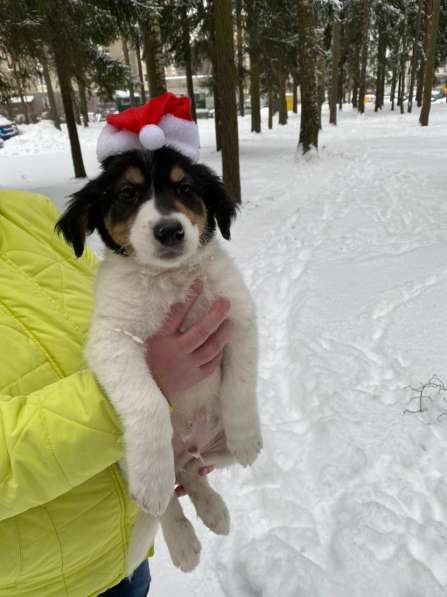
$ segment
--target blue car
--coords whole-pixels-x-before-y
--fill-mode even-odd
[[[10,138],[19,134],[19,130],[16,124],[11,122],[6,118],[0,115],[0,139],[6,140]]]

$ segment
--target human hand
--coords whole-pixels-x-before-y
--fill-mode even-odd
[[[205,476],[212,472],[214,470],[214,466],[210,465],[204,465],[198,469],[198,475],[201,476]],[[175,493],[177,497],[182,497],[186,495],[186,492],[183,486],[184,485],[178,485],[175,489]]]
[[[203,288],[201,282],[195,282],[191,288],[192,294],[186,303],[179,303],[174,305],[166,321],[157,333],[146,341],[146,360],[150,370],[157,384],[165,397],[169,400],[177,394],[190,388],[212,374],[220,364],[223,354],[223,349],[229,339],[232,323],[226,318],[231,305],[227,299],[219,299],[211,306],[210,310],[189,329],[183,333],[179,331],[182,324],[201,293]]]

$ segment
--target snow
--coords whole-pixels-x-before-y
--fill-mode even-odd
[[[416,388],[436,374],[447,383],[447,220],[446,183],[447,103],[433,104],[429,127],[420,128],[417,114],[374,113],[370,106],[363,117],[346,108],[339,116],[339,127],[328,127],[326,112],[319,156],[306,161],[295,154],[299,120],[291,114],[288,126],[251,135],[249,116],[239,120],[244,206],[228,247],[238,261],[257,302],[261,343],[259,397],[265,447],[256,465],[247,471],[238,467],[211,474],[210,481],[224,497],[232,515],[232,529],[229,537],[215,537],[196,519],[186,497],[182,501],[203,542],[202,561],[197,570],[187,576],[172,567],[160,535],[151,564],[153,580],[151,595],[205,597],[434,597],[447,595],[447,421],[444,394],[432,389],[423,414],[404,412],[417,409]],[[21,127],[25,134],[7,141],[0,153],[1,184],[47,193],[60,207],[81,182],[73,180],[66,135],[45,123]],[[95,143],[102,124],[79,130],[89,176],[96,174]],[[203,161],[220,170],[220,159],[213,148],[213,121],[200,121]]]

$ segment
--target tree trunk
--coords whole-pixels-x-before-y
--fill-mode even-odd
[[[137,61],[138,70],[140,85],[141,101],[142,105],[146,103],[146,95],[144,82],[144,78],[142,66],[141,53],[139,41],[135,41],[135,49]]]
[[[354,54],[352,68],[352,105],[354,109],[358,109],[359,92],[360,70],[361,44],[361,39],[359,43],[354,51]]]
[[[260,75],[259,71],[257,46],[258,42],[258,34],[256,18],[250,11],[247,17],[248,38],[249,42],[250,76],[250,91],[251,113],[251,132],[261,133],[260,79]]]
[[[431,106],[431,94],[433,82],[436,53],[440,14],[440,0],[433,0],[432,6],[431,19],[429,16],[430,26],[428,30],[429,34],[428,48],[428,52],[425,69],[424,83],[423,100],[420,116],[420,122],[421,126],[428,126],[429,122],[429,117]]]
[[[73,106],[72,90],[71,83],[63,54],[64,50],[59,49],[57,42],[54,42],[53,49],[55,60],[55,64],[61,92],[65,115],[66,122],[69,135],[71,151],[75,176],[77,178],[82,178],[86,177],[78,135]]]
[[[400,97],[399,104],[400,108],[400,113],[404,115],[404,106],[405,86],[405,67],[401,67],[401,76]]]
[[[237,41],[237,69],[238,91],[238,98],[239,112],[242,117],[245,115],[245,109],[244,104],[245,100],[244,95],[244,72],[243,61],[242,18],[242,0],[236,0],[236,19]]]
[[[329,123],[336,125],[337,123],[337,110],[338,88],[339,67],[340,57],[340,40],[341,24],[337,13],[335,14],[333,23],[332,36],[332,49],[331,80],[330,105],[330,116]]]
[[[361,62],[360,75],[359,88],[358,109],[360,113],[364,113],[365,109],[366,81],[366,75],[368,56],[369,15],[369,9],[368,0],[363,0],[362,5],[362,43]]]
[[[293,94],[292,99],[292,109],[293,113],[297,114],[298,112],[298,82],[295,74],[292,77],[293,90],[292,91]]]
[[[212,68],[212,87],[214,106],[214,115],[215,133],[216,151],[219,152],[222,148],[222,138],[220,126],[221,126],[221,104],[218,85],[217,61],[214,21],[213,22],[214,15],[212,10],[207,18],[206,22],[210,41],[208,48],[209,56]]]
[[[61,130],[60,118],[57,111],[57,107],[56,103],[49,69],[48,64],[46,57],[41,57],[41,61],[43,73],[44,78],[46,86],[48,99],[50,107],[50,115],[55,127],[59,130]]]
[[[280,66],[279,79],[279,113],[278,124],[283,125],[287,125],[288,115],[287,104],[286,91],[286,87],[287,73],[284,67]]]
[[[217,152],[221,151],[222,147],[221,121],[221,111],[219,94],[217,88],[216,79],[216,75],[214,75],[213,91],[214,103],[214,110],[215,130],[216,150]]]
[[[220,118],[221,122],[223,181],[228,193],[239,204],[241,200],[241,193],[239,167],[239,153],[236,96],[236,71],[234,61],[233,32],[232,4],[227,0],[214,0],[213,10],[214,14],[215,40],[216,55],[220,58],[217,62],[217,84],[220,90],[221,110]]]
[[[77,78],[78,87],[79,91],[80,105],[80,112],[82,116],[83,125],[85,128],[88,127],[89,119],[86,87],[81,78]]]
[[[260,86],[259,69],[257,59],[251,53],[250,64],[250,86],[251,108],[251,132],[261,133],[261,114],[260,91]]]
[[[418,107],[422,107],[424,88],[424,82],[426,62],[429,49],[430,31],[431,21],[429,17],[432,13],[432,0],[425,0],[425,11],[423,27],[424,35],[424,41],[423,54],[421,57],[420,65],[418,73],[417,96],[416,97]]]
[[[404,114],[404,109],[406,77],[407,48],[407,25],[408,15],[406,5],[404,5],[404,9],[403,28],[401,44],[400,69],[401,74],[400,97],[399,105],[401,114]]]
[[[315,47],[316,47],[314,13],[313,15],[313,2],[310,0],[297,0],[297,8],[299,43],[300,86],[301,96],[301,112],[299,141],[298,145],[304,154],[313,148],[318,149],[319,119],[318,92],[317,93]]]
[[[339,17],[340,23],[340,56],[339,63],[338,82],[337,87],[338,91],[338,95],[337,100],[339,111],[342,111],[343,107],[343,104],[346,100],[346,88],[345,71],[346,55],[344,50],[342,51],[345,45],[344,15],[344,12],[342,11]]]
[[[400,107],[401,101],[402,78],[402,72],[399,65],[398,70],[397,90],[397,106]]]
[[[129,53],[129,50],[126,38],[124,36],[121,38],[124,61],[127,66],[129,70],[129,79],[128,83],[130,103],[131,107],[135,105],[134,85],[132,79],[132,72]]]
[[[82,126],[81,118],[80,114],[79,101],[77,97],[73,88],[72,81],[70,80],[69,82],[70,84],[72,101],[73,105],[73,109],[74,113],[75,121],[78,126]]]
[[[29,109],[27,103],[25,99],[26,94],[23,89],[22,84],[20,71],[20,67],[17,69],[17,63],[15,59],[12,60],[13,68],[14,78],[16,82],[18,92],[21,104],[25,119],[25,124],[30,124],[31,120],[30,121]]]
[[[6,105],[7,115],[8,119],[12,121],[14,120],[14,116],[11,102],[10,101],[7,97],[6,99]]]
[[[325,85],[326,80],[325,65],[325,58],[322,52],[317,59],[318,66],[317,71],[317,83],[318,105],[318,117],[319,129],[322,130],[322,108],[325,101],[325,94],[326,90]],[[323,39],[318,43],[317,41],[318,47],[323,47]]]
[[[29,113],[29,108],[26,101],[23,90],[20,87],[19,92],[20,101],[23,111],[24,111],[25,123],[30,125],[31,121]]]
[[[158,17],[154,14],[142,25],[145,60],[149,83],[150,98],[159,96],[167,91],[164,69],[160,25]]]
[[[273,93],[272,88],[271,81],[269,81],[268,94],[268,128],[271,130],[273,127]]]
[[[381,28],[379,31],[378,50],[377,61],[376,90],[375,107],[375,112],[376,112],[383,107],[383,91],[386,68],[386,36],[385,31]]]
[[[395,101],[395,97],[397,78],[397,69],[396,65],[393,69],[392,74],[391,89],[390,93],[391,105],[391,110],[394,111]]]
[[[195,103],[193,79],[192,68],[191,48],[190,43],[190,30],[186,4],[183,4],[181,8],[182,14],[182,34],[183,58],[185,65],[185,70],[188,95],[191,100],[191,113],[194,121],[197,121],[196,107]]]
[[[59,3],[51,3],[51,8],[48,2],[45,6],[45,16],[51,36],[50,43],[54,58],[56,71],[58,79],[64,108],[66,123],[70,141],[70,145],[75,177],[78,178],[85,178],[86,174],[81,151],[75,119],[73,104],[73,96],[70,75],[70,58],[66,52],[64,36],[65,32],[60,30],[59,23],[60,19],[58,13],[60,9]]]
[[[423,3],[424,2],[420,1],[418,10],[416,27],[415,38],[413,43],[411,65],[411,70],[409,87],[408,106],[408,113],[412,112],[414,90],[418,60],[419,52],[419,46],[421,34],[422,18],[422,11]]]

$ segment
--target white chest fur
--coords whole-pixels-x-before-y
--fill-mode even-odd
[[[181,469],[185,458],[178,456],[188,448],[206,448],[211,438],[202,431],[223,432],[227,442],[217,447],[245,466],[253,462],[262,446],[256,401],[257,336],[253,303],[241,276],[231,259],[212,241],[194,262],[175,270],[153,272],[131,259],[109,254],[101,265],[96,284],[96,303],[86,354],[89,363],[109,397],[122,422],[125,447],[125,470],[130,493],[144,512],[167,517],[172,507],[172,496],[175,480],[175,465]],[[172,417],[166,401],[152,377],[146,363],[144,340],[159,330],[174,303],[185,301],[195,279],[202,279],[203,291],[185,323],[187,328],[206,312],[217,297],[227,297],[231,303],[230,317],[234,323],[232,337],[225,349],[222,369],[174,400]],[[141,547],[135,550],[135,544],[130,551],[131,566],[141,555],[142,536],[152,541],[143,530],[149,523],[144,521],[135,530],[134,539]],[[210,450],[215,457],[206,462],[218,465],[224,463],[219,454]],[[174,465],[173,435],[177,459]]]

